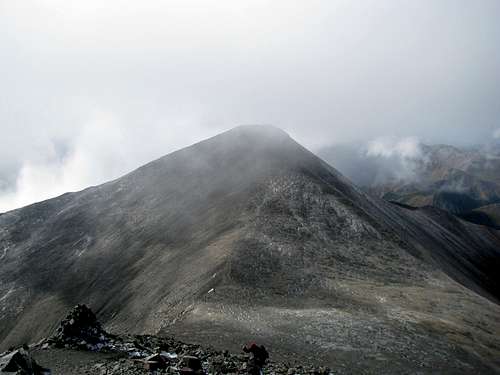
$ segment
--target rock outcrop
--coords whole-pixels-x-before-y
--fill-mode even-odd
[[[61,321],[56,333],[49,341],[61,347],[80,347],[87,348],[91,350],[99,350],[107,346],[110,340],[109,335],[105,332],[97,318],[90,308],[83,304],[78,304],[71,310],[65,318]]]

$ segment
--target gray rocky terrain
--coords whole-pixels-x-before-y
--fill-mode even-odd
[[[287,134],[273,127],[243,126],[161,158],[115,181],[18,209],[0,215],[0,350],[51,335],[68,309],[79,302],[91,306],[108,332],[172,336],[185,341],[236,351],[249,339],[264,343],[277,360],[302,360],[329,366],[334,373],[498,373],[500,368],[500,274],[500,231],[468,222],[435,208],[409,208],[366,195],[329,165],[292,140]]]
[[[61,322],[55,335],[30,346],[25,345],[21,348],[14,348],[4,353],[0,353],[0,373],[14,373],[22,375],[64,375],[97,374],[102,375],[137,374],[200,374],[204,373],[215,374],[247,374],[252,364],[252,355],[243,351],[239,353],[232,353],[198,345],[182,342],[169,337],[162,337],[147,335],[112,335],[103,330],[92,311],[86,305],[76,305]],[[281,362],[266,360],[264,364],[265,372],[273,374],[305,374],[330,375],[332,370],[323,366],[315,366],[300,360]],[[40,362],[48,367],[41,367]],[[186,365],[190,369],[186,373]]]

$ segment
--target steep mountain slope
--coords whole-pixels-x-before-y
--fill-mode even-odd
[[[500,229],[500,204],[493,204],[480,207],[468,212],[462,213],[461,217],[468,221],[482,225],[485,225],[496,229]]]
[[[469,373],[473,367],[490,373],[498,363],[500,348],[499,298],[500,234],[496,231],[459,220],[439,210],[411,210],[365,195],[327,164],[274,127],[240,127],[157,160],[117,180],[0,215],[0,339],[3,347],[47,335],[72,304],[85,303],[91,305],[109,330],[170,333],[209,344],[238,348],[242,342],[255,337],[269,345],[274,355],[288,358],[313,356],[339,368],[397,371],[435,368],[442,373]]]
[[[439,176],[430,175],[420,175],[422,179],[417,182],[399,182],[379,185],[370,188],[367,190],[388,200],[390,200],[417,207],[421,207],[427,205],[431,205],[455,214],[461,214],[479,207],[495,203],[500,201],[500,185],[492,181],[484,180],[461,170],[450,169],[445,172],[439,172]]]

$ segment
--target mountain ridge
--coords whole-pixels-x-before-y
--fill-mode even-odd
[[[472,340],[465,334],[482,321],[493,334],[500,328],[491,315],[499,311],[497,290],[498,282],[489,266],[498,260],[499,233],[454,219],[439,211],[407,210],[368,196],[342,176],[338,171],[291,139],[285,132],[269,127],[239,127],[158,159],[116,180],[0,215],[0,245],[5,251],[0,268],[1,342],[3,346],[46,336],[68,308],[78,303],[89,303],[110,330],[138,333],[171,333],[222,346],[238,346],[249,337],[258,337],[284,358],[304,351],[330,362],[338,355],[353,366],[359,351],[368,362],[379,351],[396,366],[415,366],[419,360],[438,366],[438,353],[448,359],[445,366],[467,373],[451,363],[460,356],[480,367],[494,365],[496,337],[483,332]],[[376,330],[377,342],[387,342],[384,348],[369,342],[368,326]],[[459,339],[438,337],[452,328]],[[485,348],[477,358],[475,340],[480,340]],[[464,305],[454,312],[456,299],[459,295]],[[473,323],[466,323],[469,315],[476,315]]]

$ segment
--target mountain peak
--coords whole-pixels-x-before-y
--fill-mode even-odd
[[[245,125],[240,125],[235,127],[231,129],[226,132],[228,134],[234,134],[255,136],[268,137],[282,137],[291,138],[285,131],[280,128],[273,125],[265,124],[247,124]]]
[[[68,308],[81,303],[92,304],[107,329],[136,333],[168,333],[180,338],[195,337],[198,342],[235,347],[251,337],[294,355],[312,356],[328,363],[338,363],[338,352],[331,347],[348,348],[357,346],[346,355],[358,359],[360,350],[371,351],[373,340],[359,341],[376,333],[387,353],[404,353],[404,359],[385,372],[401,372],[401,366],[425,361],[430,368],[440,369],[443,350],[450,359],[465,357],[456,351],[447,334],[453,326],[465,333],[480,325],[494,333],[500,329],[494,318],[500,313],[500,307],[480,296],[475,291],[497,302],[499,280],[496,276],[500,240],[493,231],[443,215],[440,211],[408,210],[365,195],[328,165],[275,126],[249,125],[238,127],[154,161],[115,181],[47,201],[0,216],[0,349],[46,337]],[[449,326],[443,326],[441,312],[453,311]],[[493,336],[484,342],[497,349],[500,344]],[[364,371],[356,361],[351,361],[353,373]],[[414,318],[421,316],[431,323],[416,325]],[[477,345],[476,341],[463,338],[464,345]],[[475,358],[467,360],[476,369],[480,364]],[[472,316],[478,316],[477,320],[463,325]],[[464,301],[457,312],[456,299]],[[488,311],[489,316],[477,314],[479,310]],[[401,343],[412,343],[402,350]]]
[[[228,130],[209,139],[201,142],[199,144],[216,142],[220,146],[226,148],[232,144],[239,146],[254,148],[254,146],[265,147],[273,147],[280,144],[288,144],[292,143],[298,145],[285,131],[277,127],[270,125],[240,125]]]
[[[320,160],[294,140],[284,131],[274,126],[268,125],[241,125],[180,150],[176,151],[148,164],[129,174],[135,178],[152,181],[160,177],[159,183],[165,179],[168,173],[171,184],[173,175],[178,180],[180,176],[193,174],[211,176],[210,180],[215,183],[217,181],[223,185],[237,181],[251,184],[260,176],[272,174],[278,171],[293,170],[307,166],[312,166],[316,169]],[[230,182],[220,180],[222,175],[230,177]]]

